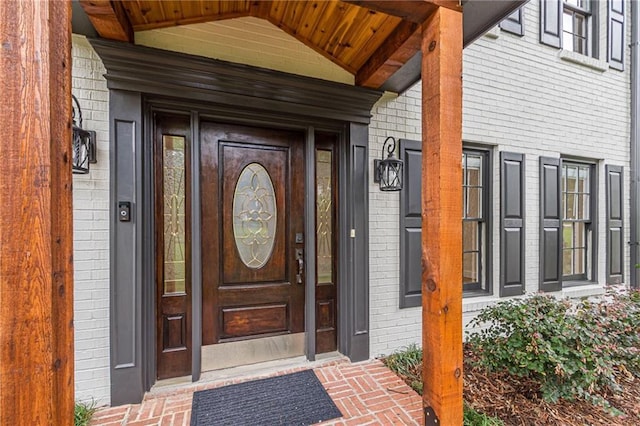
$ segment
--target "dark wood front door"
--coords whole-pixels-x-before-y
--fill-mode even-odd
[[[299,332],[304,332],[304,133],[208,122],[204,121],[200,124],[201,141],[202,258],[203,288],[203,345]]]
[[[155,219],[156,273],[156,326],[157,378],[161,379],[191,374],[191,293],[190,236],[190,193],[189,189],[190,175],[190,120],[188,116],[155,115],[154,161],[155,167]]]

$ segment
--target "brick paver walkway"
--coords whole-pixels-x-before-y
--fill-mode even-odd
[[[378,360],[359,363],[340,362],[316,368],[314,371],[337,406],[343,414],[341,418],[322,423],[322,425],[422,425],[421,398]],[[178,389],[148,393],[141,404],[129,405],[100,409],[94,416],[91,425],[114,426],[119,425],[137,426],[148,425],[189,426],[193,392],[260,378],[299,371],[304,368],[296,368],[266,375],[230,380],[221,380],[203,384],[187,385]]]

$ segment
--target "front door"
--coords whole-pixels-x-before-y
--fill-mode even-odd
[[[156,334],[157,378],[161,379],[191,374],[191,290],[190,239],[190,193],[189,189],[190,175],[189,153],[190,139],[190,118],[186,116],[175,116],[156,114],[155,119],[154,153],[155,157],[155,236],[156,258]]]
[[[202,121],[200,125],[201,162],[203,312],[203,345],[214,344],[304,332],[305,281],[304,276],[304,132],[288,131]]]

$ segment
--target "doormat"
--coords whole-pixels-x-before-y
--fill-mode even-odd
[[[314,424],[343,416],[311,369],[300,372],[195,392],[193,396],[191,419],[191,426],[226,425],[297,425],[301,426]]]

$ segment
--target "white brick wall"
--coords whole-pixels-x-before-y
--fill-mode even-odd
[[[524,38],[496,30],[497,38],[483,37],[464,50],[463,75],[463,140],[493,147],[493,181],[493,287],[496,295],[499,276],[499,151],[517,152],[526,154],[526,291],[534,292],[538,290],[539,180],[539,156],[556,157],[570,155],[595,160],[598,166],[598,284],[566,290],[562,294],[577,296],[601,292],[605,279],[605,197],[604,164],[625,166],[625,194],[629,193],[630,87],[630,73],[607,69],[602,71],[560,59],[558,50],[539,43],[539,1],[531,1],[525,7]],[[370,183],[371,286],[371,356],[386,354],[410,343],[421,343],[421,308],[398,309],[399,247],[398,194],[380,192],[377,184]],[[420,84],[397,99],[380,101],[373,111],[373,120],[370,129],[370,164],[380,156],[381,144],[386,136],[416,139],[421,138],[420,103]],[[464,323],[468,322],[477,310],[499,299],[495,296],[464,299]],[[600,58],[606,58],[606,2],[600,2]],[[629,252],[625,245],[625,280],[629,278]],[[625,64],[628,71],[630,65],[629,48],[626,48]],[[630,216],[628,194],[625,202],[625,218]],[[627,218],[624,241],[628,241],[629,230]],[[631,19],[627,7],[627,24]]]
[[[95,400],[101,405],[110,403],[109,337],[109,170],[108,91],[104,77],[104,66],[84,36],[72,35],[72,91],[79,101],[83,115],[83,128],[96,131],[97,141],[97,164],[91,164],[89,175],[74,175],[73,183],[74,237],[74,257],[75,371],[75,384],[76,400]]]

